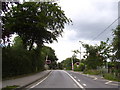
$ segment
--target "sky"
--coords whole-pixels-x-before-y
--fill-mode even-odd
[[[72,56],[73,54],[72,50],[80,50],[80,46],[81,48],[81,52],[82,52],[86,51],[85,50],[82,46],[79,41],[81,41],[85,43],[94,45],[100,43],[100,41],[106,41],[107,38],[110,38],[111,41],[113,37],[112,34],[113,29],[115,29],[118,24],[118,22],[116,22],[108,29],[102,34],[98,37],[97,36],[111,24],[114,20],[118,18],[118,1],[120,1],[120,0],[57,0],[57,2],[64,12],[66,16],[72,20],[72,23],[69,25],[65,25],[64,31],[61,38],[60,36],[58,39],[58,42],[55,42],[51,44],[46,44],[44,45],[52,47],[55,51],[57,58],[59,59],[58,62],[60,62],[65,59]],[[78,53],[77,58],[80,59],[80,54],[79,55]],[[84,53],[82,53],[81,57],[82,55],[83,57]],[[28,1],[30,0],[26,0],[24,1]],[[96,38],[95,39],[95,40],[92,39]],[[22,1],[24,0],[19,0]]]
[[[100,33],[110,25],[114,20],[118,18],[118,1],[120,0],[59,0],[58,3],[64,11],[66,16],[72,20],[73,21],[71,25],[65,25],[65,27],[64,31],[63,36],[58,38],[58,42],[55,42],[51,44],[46,44],[44,45],[52,47],[55,51],[56,55],[57,56],[59,60],[58,61],[60,62],[65,59],[72,56],[73,54],[72,50],[80,50],[80,46],[81,48],[81,52],[84,52],[85,50],[81,45],[79,41],[81,41],[85,43],[94,45],[95,44],[99,44],[100,41],[104,41],[108,38],[110,38],[111,41],[112,39],[112,29],[115,29],[118,24],[118,22],[115,23],[100,36],[94,40],[93,39]],[[78,54],[77,57],[80,58],[80,54]],[[83,54],[82,55],[83,57]]]

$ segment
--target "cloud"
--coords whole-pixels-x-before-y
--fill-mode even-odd
[[[72,50],[76,50],[77,49],[79,50],[81,45],[80,45],[79,41],[83,41],[85,43],[94,44],[98,44],[100,40],[105,40],[108,38],[112,39],[112,29],[113,29],[117,26],[117,22],[115,23],[106,31],[99,37],[94,41],[92,39],[94,38],[116,19],[118,16],[118,9],[117,11],[118,5],[118,0],[82,0],[60,0],[60,3],[59,3],[63,10],[64,10],[67,17],[72,19],[73,23],[73,25],[66,25],[64,30],[63,37],[58,39],[58,43],[54,42],[53,44],[45,44],[49,46],[50,46],[54,49],[55,49],[56,54],[59,59],[59,61],[61,61],[67,58],[72,56],[73,55]],[[86,49],[82,48],[82,52]],[[79,59],[79,54],[78,57]]]
[[[87,0],[83,1],[79,0],[76,0],[74,3],[73,0],[69,1],[69,2],[66,6],[66,4],[68,0],[64,0],[66,1],[62,1],[62,6],[63,10],[65,10],[66,15],[72,19],[73,21],[73,26],[67,26],[67,29],[70,30],[75,30],[77,34],[77,35],[73,37],[76,38],[81,39],[86,39],[90,40],[92,39],[96,36],[101,32],[109,25],[118,17],[117,14],[118,16],[117,4],[117,0],[113,2],[112,0],[105,0],[107,1],[100,0],[102,1],[94,0],[89,1]],[[110,37],[112,34],[112,29],[116,27],[117,25],[117,23],[116,23],[106,32],[104,33],[106,33],[104,36],[103,34],[101,38],[100,36],[98,40],[103,40],[107,38],[107,36]],[[109,35],[105,35],[107,34]]]

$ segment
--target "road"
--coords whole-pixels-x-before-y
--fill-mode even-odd
[[[101,79],[103,78],[90,77],[87,75],[85,75],[75,72],[60,70],[53,70],[48,76],[41,81],[40,81],[36,83],[30,87],[31,89],[32,90],[32,88],[83,88],[81,89],[90,88],[111,88],[111,90],[115,90],[112,88],[117,88],[115,89],[118,90],[117,87],[118,89],[118,85],[117,84],[107,80]],[[111,83],[113,84],[110,84]]]

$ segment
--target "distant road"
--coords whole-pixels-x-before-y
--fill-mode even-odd
[[[110,90],[112,90],[112,88],[115,88],[117,89],[115,90],[120,90],[116,88],[119,88],[118,87],[117,83],[114,83],[110,81],[94,77],[91,78],[91,77],[84,75],[80,74],[80,73],[68,71],[60,70],[54,70],[47,76],[49,77],[47,77],[42,80],[31,86],[31,89],[32,90],[32,88],[82,88],[84,90],[86,88],[111,88]]]

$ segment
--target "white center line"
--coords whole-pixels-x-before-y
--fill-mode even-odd
[[[84,87],[77,81],[67,72],[65,71],[66,74],[75,82],[78,86],[84,90]]]
[[[93,80],[97,80],[97,78],[95,76]]]
[[[86,84],[82,84],[85,86],[86,86]]]
[[[112,82],[113,81],[109,81],[104,84],[108,84]]]
[[[78,81],[80,82],[79,78]]]

